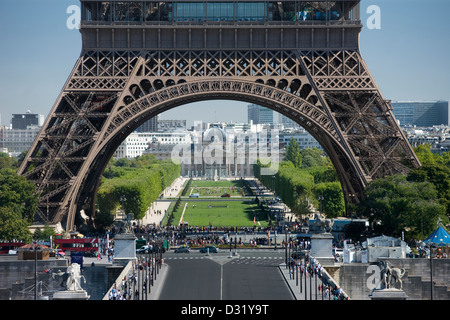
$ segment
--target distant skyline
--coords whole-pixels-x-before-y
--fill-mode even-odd
[[[360,38],[360,47],[362,55],[366,62],[385,99],[397,101],[421,101],[450,100],[450,39],[450,20],[448,16],[450,9],[450,0],[428,0],[425,5],[423,0],[361,0],[361,19],[364,26]],[[81,36],[78,30],[69,30],[65,24],[70,15],[66,11],[70,5],[80,5],[78,0],[1,0],[0,5],[0,42],[2,46],[0,53],[0,113],[2,125],[10,124],[13,113],[25,113],[29,110],[47,117],[71,72],[81,52]],[[189,126],[196,120],[207,122],[218,121],[232,121],[239,122],[247,120],[247,103],[231,101],[206,101],[176,108],[161,114],[161,119],[180,119],[187,120]],[[370,14],[365,12],[370,5],[378,5],[381,11],[381,29],[369,30],[366,25]]]

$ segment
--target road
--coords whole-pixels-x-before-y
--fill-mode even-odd
[[[230,256],[229,250],[221,250],[221,253],[202,254],[197,251],[191,251],[191,253],[178,253],[168,252],[164,254],[165,263],[169,266],[167,275],[159,299],[164,300],[293,300],[294,298],[278,268],[279,264],[284,262],[284,251],[253,250],[248,252],[241,252],[234,256]]]

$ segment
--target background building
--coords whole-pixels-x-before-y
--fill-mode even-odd
[[[393,112],[396,118],[399,122],[401,126],[412,125],[423,127],[430,127],[436,125],[449,125],[450,122],[449,101],[435,101],[423,102],[415,101],[403,102],[399,101],[397,102],[392,102]]]
[[[29,127],[40,127],[42,126],[44,121],[44,116],[42,115],[30,113],[32,112],[28,110],[25,114],[13,114],[11,123],[12,125],[12,129],[16,130],[17,129],[26,129]]]
[[[156,116],[150,119],[144,123],[138,128],[135,130],[138,132],[158,132],[158,129],[159,115]]]
[[[186,131],[187,129],[187,121],[185,120],[163,120],[159,119],[157,124],[158,132],[179,132]]]
[[[273,125],[274,123],[274,114],[273,110],[257,105],[253,104],[249,104],[251,105],[248,105],[248,122],[252,121],[255,124],[268,124]]]

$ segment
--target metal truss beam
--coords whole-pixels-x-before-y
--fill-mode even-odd
[[[50,223],[63,222],[68,230],[74,229],[75,214],[82,209],[92,210],[101,174],[114,151],[127,135],[148,119],[166,110],[191,102],[214,99],[228,99],[260,104],[283,114],[297,122],[316,138],[330,157],[339,175],[346,202],[359,202],[367,183],[374,179],[396,173],[404,173],[420,164],[394,118],[390,103],[383,98],[359,52],[355,50],[287,51],[280,50],[229,50],[113,51],[90,50],[83,52],[30,151],[18,172],[36,183],[36,190],[40,195],[37,213],[38,218]]]

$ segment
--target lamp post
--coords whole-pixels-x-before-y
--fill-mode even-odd
[[[37,300],[37,244],[38,243],[34,242],[34,254],[35,252],[34,259],[34,267],[35,271],[34,278],[35,285],[34,296],[34,300]]]
[[[432,255],[432,249],[433,245],[431,243],[430,245],[430,282],[431,296],[431,300],[433,300],[433,272]]]
[[[324,199],[323,195],[319,195],[318,198],[318,199],[320,202],[320,213],[322,213],[322,202]]]
[[[287,244],[288,246],[287,241],[287,229],[288,229],[286,225],[285,228],[285,258],[286,270],[288,266],[286,265],[288,264],[287,257]]]
[[[125,195],[123,195],[120,197],[120,201],[122,205],[122,210],[124,215],[126,215],[125,213],[124,202],[128,199],[126,199]]]

